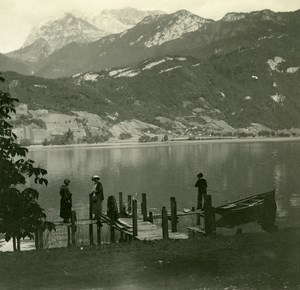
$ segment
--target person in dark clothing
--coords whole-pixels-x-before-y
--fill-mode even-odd
[[[60,217],[63,218],[63,222],[65,223],[69,222],[69,219],[71,219],[72,199],[72,195],[68,187],[70,183],[70,180],[65,178],[64,183],[61,187],[59,193],[61,197],[60,206]]]
[[[203,209],[204,201],[204,197],[207,193],[207,181],[203,178],[203,174],[201,173],[200,173],[197,175],[198,179],[195,185],[195,187],[198,187],[197,205],[197,209]]]
[[[102,212],[102,203],[104,199],[104,195],[102,183],[100,181],[100,177],[96,175],[92,177],[92,181],[94,181],[94,184],[92,192],[93,200],[93,212],[95,216],[94,218],[97,219],[100,215]]]

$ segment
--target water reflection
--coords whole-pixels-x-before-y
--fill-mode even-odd
[[[170,196],[175,196],[177,200],[179,209],[195,207],[197,190],[193,186],[196,181],[196,175],[202,171],[208,182],[209,193],[213,195],[213,203],[217,205],[251,195],[275,189],[277,200],[279,217],[291,223],[295,217],[295,208],[299,208],[300,162],[299,158],[300,152],[299,142],[246,142],[244,143],[208,143],[174,144],[158,146],[143,146],[123,148],[90,148],[48,149],[30,152],[31,157],[39,164],[48,170],[49,187],[39,187],[41,194],[40,201],[45,208],[59,208],[59,197],[58,190],[65,177],[71,179],[70,188],[73,194],[73,201],[75,205],[83,205],[88,204],[88,194],[91,190],[92,185],[91,178],[94,174],[100,175],[106,197],[111,194],[117,195],[120,190],[125,194],[147,193],[149,207],[159,208],[163,205],[169,205]]]

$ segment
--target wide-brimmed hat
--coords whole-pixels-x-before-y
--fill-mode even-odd
[[[203,173],[200,173],[196,176],[199,178],[203,177]]]
[[[92,178],[92,180],[99,179],[101,178],[97,175],[94,175]]]

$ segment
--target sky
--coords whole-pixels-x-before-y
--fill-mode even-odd
[[[221,18],[228,12],[244,12],[255,11],[265,9],[270,9],[276,12],[283,11],[294,11],[300,9],[300,0],[150,0],[60,0],[0,0],[0,25],[1,29],[0,38],[0,53],[4,53],[15,50],[20,48],[33,27],[42,21],[51,17],[56,18],[66,12],[77,10],[87,14],[96,14],[104,9],[118,9],[127,7],[131,7],[142,10],[161,10],[170,13],[183,9],[187,10],[202,17],[217,20]]]

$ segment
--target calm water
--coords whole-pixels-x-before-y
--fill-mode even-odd
[[[196,175],[202,171],[208,182],[208,188],[213,197],[213,204],[218,205],[244,197],[275,189],[278,208],[278,223],[286,226],[300,224],[300,141],[278,142],[248,142],[169,144],[158,146],[136,146],[124,148],[93,148],[35,149],[30,152],[30,156],[40,165],[48,170],[48,187],[39,187],[41,205],[49,212],[54,209],[58,209],[60,198],[58,192],[63,180],[68,177],[71,181],[70,188],[73,195],[73,204],[77,207],[88,204],[88,196],[92,187],[91,177],[96,174],[100,175],[104,188],[106,197],[112,194],[118,197],[118,192],[122,191],[125,197],[129,194],[136,195],[137,199],[141,199],[141,193],[147,193],[148,207],[160,209],[163,205],[169,206],[170,197],[175,195],[178,205],[178,209],[189,208],[196,205],[196,188],[192,187],[196,181]]]

